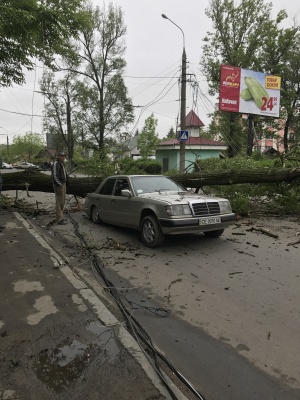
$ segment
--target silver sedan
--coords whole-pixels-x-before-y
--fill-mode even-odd
[[[106,223],[140,230],[142,240],[145,245],[153,248],[162,245],[165,235],[183,234],[201,232],[210,237],[218,237],[223,233],[225,228],[229,226],[236,220],[235,215],[232,211],[230,203],[227,199],[207,196],[191,192],[172,179],[165,176],[141,175],[130,175],[126,176],[116,175],[104,179],[95,192],[87,195],[85,201],[85,211],[94,223]]]

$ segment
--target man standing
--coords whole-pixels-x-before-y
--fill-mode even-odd
[[[1,197],[2,187],[2,176],[0,171],[0,195]],[[1,233],[4,228],[5,230],[5,226],[1,225],[0,226],[0,231]]]
[[[63,218],[63,212],[65,204],[66,196],[66,187],[68,184],[68,179],[64,165],[66,154],[63,152],[58,152],[56,156],[56,160],[52,167],[52,180],[54,188],[56,203],[56,220],[59,225],[63,225],[67,224],[67,220]]]

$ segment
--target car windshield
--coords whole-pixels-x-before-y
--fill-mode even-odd
[[[132,177],[131,180],[135,193],[139,195],[146,193],[159,192],[166,191],[185,192],[187,191],[183,186],[169,178],[164,176],[152,176],[140,176]]]

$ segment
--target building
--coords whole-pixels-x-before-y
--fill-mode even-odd
[[[266,154],[266,152],[270,153],[269,150],[273,149],[277,154],[285,152],[284,143],[284,130],[285,120],[281,119],[279,121],[277,129],[270,127],[267,129],[267,133],[263,135],[258,135],[259,137],[256,144],[256,150],[260,151],[261,153]],[[287,138],[289,142],[289,144],[293,144],[295,142],[296,138],[293,130],[289,130]]]
[[[193,111],[190,111],[185,120],[186,129],[188,132],[188,138],[185,142],[185,169],[188,170],[193,167],[195,160],[210,158],[220,158],[223,152],[227,150],[227,146],[222,142],[201,137],[201,129],[205,125]],[[156,151],[156,160],[162,163],[163,168],[163,172],[174,169],[179,170],[180,162],[180,139],[174,138],[160,143]]]

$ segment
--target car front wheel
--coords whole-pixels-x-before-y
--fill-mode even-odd
[[[101,218],[100,218],[97,206],[93,206],[91,210],[91,218],[93,222],[93,223],[98,224],[102,223],[101,222]]]
[[[204,232],[205,235],[212,238],[216,238],[222,235],[224,231],[224,229],[219,229],[221,230],[210,231]]]
[[[160,246],[164,241],[164,235],[162,232],[158,222],[157,218],[154,216],[149,215],[149,216],[144,217],[141,223],[141,237],[143,242],[147,247],[154,248]]]

